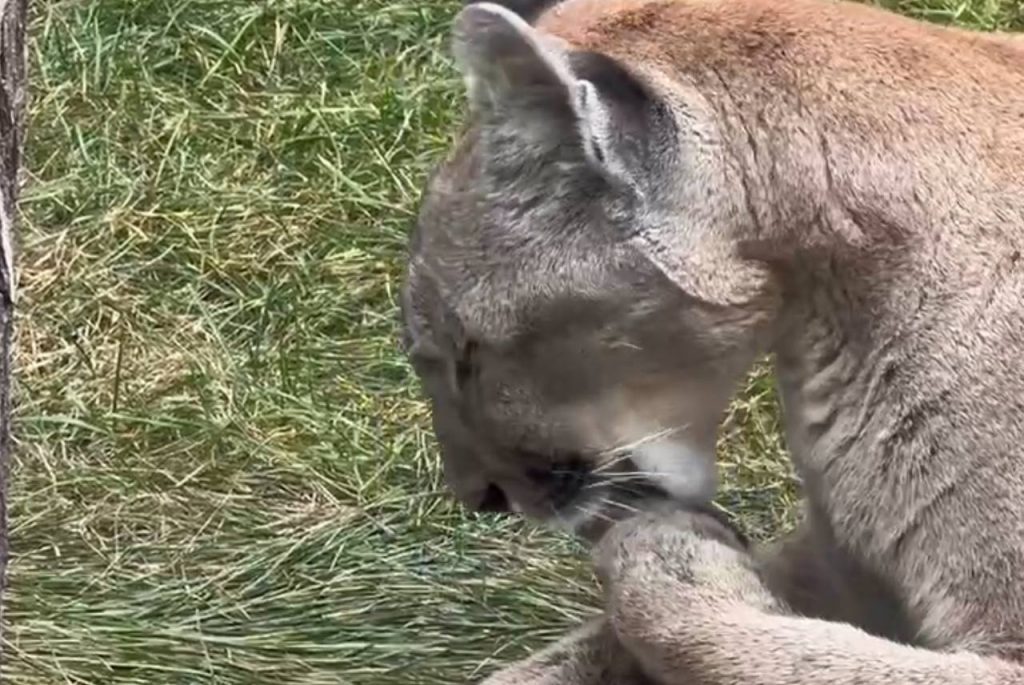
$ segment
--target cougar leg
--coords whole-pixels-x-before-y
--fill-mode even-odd
[[[802,616],[852,624],[871,634],[899,642],[911,643],[913,634],[896,595],[881,581],[863,569],[838,547],[826,528],[808,517],[790,534],[778,541],[755,550],[758,570],[766,589],[786,603],[794,613]]]
[[[595,550],[595,558],[605,589],[609,620],[622,645],[638,659],[644,672],[663,685],[864,685],[1015,685],[1024,683],[1024,665],[964,651],[933,651],[876,637],[848,623],[835,622],[798,615],[765,587],[752,557],[719,535],[708,535],[711,525],[690,513],[658,518],[643,516],[615,526]]]
[[[479,685],[655,685],[653,681],[641,672],[634,657],[621,646],[607,621],[602,618],[591,621],[553,644],[522,661],[513,664],[488,677]]]

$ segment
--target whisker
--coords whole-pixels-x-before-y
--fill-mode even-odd
[[[627,504],[626,503],[611,499],[606,500],[606,504],[617,507],[626,511],[634,514],[640,512],[637,508]]]
[[[615,489],[626,494],[643,499],[647,499],[652,495],[649,487],[653,484],[649,481],[631,481],[629,482],[615,484]],[[647,488],[641,488],[642,485],[647,485]]]
[[[620,482],[636,480],[651,479],[656,479],[666,475],[662,473],[654,471],[638,471],[633,471],[607,474],[605,477],[605,482]]]
[[[595,490],[610,485],[618,485],[637,482],[655,482],[663,475],[656,472],[649,472],[637,471],[620,474],[617,473],[605,474],[599,481],[587,483],[579,489],[584,490]]]
[[[593,473],[600,473],[614,467],[623,462],[628,460],[631,456],[630,451],[623,451],[618,453],[611,459],[601,464],[593,470]]]
[[[615,521],[603,512],[602,509],[605,502],[601,502],[596,509],[586,505],[576,505],[575,509],[587,517],[597,519],[607,523],[612,523]]]
[[[614,456],[606,462],[598,466],[594,471],[598,472],[606,470],[629,458],[632,452],[638,448],[648,443],[674,434],[687,429],[690,423],[684,423],[674,426],[650,433],[632,442],[609,448],[597,456],[608,455]]]
[[[676,433],[689,427],[689,423],[687,422],[653,432],[639,438],[632,442],[621,445],[613,448],[608,451],[633,450],[640,446]]]

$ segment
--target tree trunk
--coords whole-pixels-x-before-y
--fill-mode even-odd
[[[10,379],[12,324],[15,289],[13,241],[16,223],[24,132],[24,116],[26,96],[26,49],[25,40],[27,0],[0,0],[0,632],[3,628],[3,591],[6,587],[8,554],[7,487],[11,443],[10,418]]]

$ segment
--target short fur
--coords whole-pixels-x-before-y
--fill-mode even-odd
[[[504,7],[469,4],[455,21],[455,53],[467,82],[471,120],[452,155],[433,175],[422,200],[403,298],[408,349],[430,398],[448,481],[468,506],[517,510],[599,537],[620,514],[668,498],[687,504],[705,503],[714,489],[713,448],[718,421],[738,381],[760,353],[774,354],[791,457],[806,487],[807,518],[797,535],[754,561],[677,520],[627,529],[627,554],[604,556],[611,624],[598,624],[493,682],[566,684],[634,682],[629,674],[604,672],[578,654],[607,655],[609,635],[628,647],[645,673],[664,683],[1024,683],[1024,234],[1024,51],[1016,39],[928,25],[860,4],[806,0],[568,0],[541,13],[534,26]]]

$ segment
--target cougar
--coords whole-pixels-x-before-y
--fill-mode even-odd
[[[1015,38],[926,24],[867,5],[822,0],[569,0],[556,4],[522,1],[465,5],[454,22],[453,51],[467,90],[468,119],[450,155],[429,177],[413,232],[402,300],[406,349],[430,402],[448,485],[470,509],[515,512],[575,531],[590,540],[606,600],[606,616],[489,680],[494,684],[947,684],[1024,683],[1024,134],[1024,50]],[[774,359],[789,451],[805,492],[806,514],[796,532],[776,544],[750,549],[702,510],[716,490],[715,441],[722,413],[750,366],[765,353]]]

